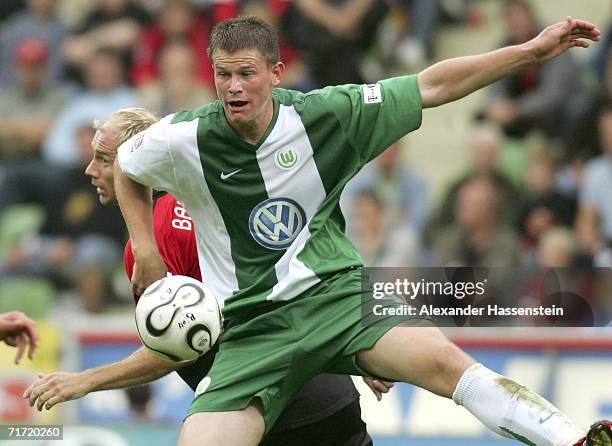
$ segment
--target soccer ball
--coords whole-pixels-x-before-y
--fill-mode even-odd
[[[214,294],[202,283],[192,278],[179,275],[170,275],[155,282],[148,287],[140,298],[137,304],[135,314],[136,325],[139,336],[143,344],[156,355],[166,360],[177,361],[192,360],[197,358],[211,349],[218,339],[222,326],[221,312]]]

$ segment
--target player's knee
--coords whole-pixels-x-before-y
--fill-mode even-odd
[[[432,378],[439,382],[439,387],[444,390],[442,393],[448,396],[454,391],[456,385],[466,369],[470,367],[474,362],[470,357],[457,346],[449,341],[445,341],[435,348],[431,356],[430,373]]]

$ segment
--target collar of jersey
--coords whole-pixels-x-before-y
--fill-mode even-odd
[[[222,106],[221,109],[221,120],[231,136],[235,144],[250,151],[256,151],[266,140],[277,122],[280,107],[279,100],[272,90],[273,110],[273,114],[272,119],[265,132],[256,144],[252,144],[242,140],[233,128],[229,124],[226,118]]]

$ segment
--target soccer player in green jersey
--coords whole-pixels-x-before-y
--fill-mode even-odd
[[[609,422],[595,424],[585,441],[584,433],[549,403],[527,389],[485,368],[447,340],[437,328],[395,316],[374,322],[361,312],[374,298],[362,289],[360,257],[344,233],[344,221],[337,202],[347,181],[369,161],[402,136],[420,126],[422,109],[446,104],[535,63],[542,63],[573,47],[588,47],[588,40],[598,40],[601,32],[588,22],[570,18],[549,27],[529,42],[484,54],[442,61],[415,75],[387,79],[373,85],[349,85],[328,87],[305,94],[276,88],[283,74],[276,35],[267,23],[251,16],[220,22],[213,31],[209,49],[219,101],[194,110],[172,114],[119,147],[115,178],[117,194],[132,239],[135,264],[132,285],[136,294],[166,273],[153,237],[148,187],[167,191],[181,201],[195,222],[203,281],[224,301],[224,327],[215,364],[200,383],[179,440],[180,445],[255,445],[276,421],[285,405],[304,383],[320,372],[368,375],[411,383],[456,401],[495,432],[531,445],[564,446],[602,444],[610,434]]]

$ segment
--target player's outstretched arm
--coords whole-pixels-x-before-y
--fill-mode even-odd
[[[135,261],[131,282],[133,294],[140,296],[148,285],[165,276],[167,269],[159,253],[154,234],[153,223],[153,215],[151,209],[151,192],[150,188],[140,185],[124,174],[116,161],[114,165],[114,180],[117,197],[132,243],[132,249]]]
[[[27,347],[28,349],[28,357],[32,359],[38,343],[38,336],[35,322],[29,318],[24,313],[17,311],[8,312],[0,314],[0,341],[4,341],[9,346],[17,347],[17,352],[15,358],[15,363],[19,364]]]
[[[598,41],[600,37],[600,32],[592,23],[568,17],[565,21],[557,23],[546,28],[538,36],[523,44],[504,48],[484,54],[450,59],[437,63],[418,74],[418,81],[422,98],[423,108],[435,107],[461,98],[502,78],[517,72],[534,63],[541,63],[558,56],[570,48],[575,47],[581,47],[586,48],[591,44],[587,41]]]
[[[39,378],[24,392],[23,397],[29,401],[30,407],[36,405],[38,410],[42,411],[43,407],[49,409],[59,403],[80,398],[94,391],[117,389],[148,383],[156,380],[185,365],[185,363],[177,363],[163,360],[155,356],[143,346],[130,356],[117,362],[78,372],[57,372],[46,374],[39,374]]]

